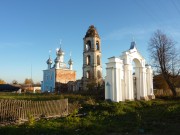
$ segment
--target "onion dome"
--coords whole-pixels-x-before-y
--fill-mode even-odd
[[[60,60],[56,57],[54,61],[56,63],[60,62],[58,61]]]
[[[58,57],[59,56],[64,55],[64,53],[62,49],[60,48],[57,52]]]
[[[47,64],[52,64],[53,63],[50,57],[49,58],[47,61]]]
[[[74,64],[73,63],[72,59],[70,57],[70,61],[69,59],[68,63],[70,65]]]
[[[86,33],[85,38],[90,37],[98,37],[99,39],[99,35],[95,27],[93,26],[95,25],[91,25]]]

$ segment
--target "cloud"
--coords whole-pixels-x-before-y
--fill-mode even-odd
[[[0,47],[1,49],[10,48],[20,48],[26,46],[27,47],[32,46],[32,43],[20,42],[19,43],[13,42],[15,43],[9,42],[0,42]]]
[[[141,28],[120,28],[122,29],[118,29],[111,32],[106,35],[101,39],[106,40],[121,40],[128,37],[132,39],[134,38],[137,39],[135,38],[141,39],[146,36],[153,32],[154,29],[151,29],[147,28],[149,29]]]
[[[180,30],[176,28],[175,28],[171,25],[164,25],[160,27],[156,26],[150,26],[146,28],[144,27],[135,27],[137,28],[130,27],[122,28],[112,31],[111,32],[107,34],[102,37],[102,40],[122,40],[128,38],[133,40],[133,38],[136,40],[144,40],[149,39],[156,30],[159,29],[161,30],[172,38],[176,41],[180,43]]]

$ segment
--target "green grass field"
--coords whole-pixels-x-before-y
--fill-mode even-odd
[[[166,97],[150,101],[131,101],[116,103],[111,102],[98,99],[93,96],[87,96],[68,94],[57,95],[53,94],[19,94],[21,95],[13,94],[0,94],[0,98],[6,99],[39,100],[48,100],[64,98],[68,98],[71,103],[78,103],[83,107],[78,110],[76,109],[72,114],[67,117],[63,118],[49,119],[42,119],[38,121],[31,123],[25,123],[21,125],[16,125],[0,126],[0,135],[130,135],[142,134],[151,135],[180,135],[180,98],[178,97],[174,99]]]

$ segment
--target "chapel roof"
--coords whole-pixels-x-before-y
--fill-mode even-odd
[[[137,42],[133,41],[131,43],[130,49],[134,49],[136,45],[136,43]]]
[[[6,84],[0,84],[0,92],[8,92],[17,91],[21,88],[20,87],[16,87],[12,85]]]

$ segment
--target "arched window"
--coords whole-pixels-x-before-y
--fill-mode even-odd
[[[86,74],[86,78],[88,78],[89,80],[90,76],[90,71],[87,71]]]
[[[100,50],[99,46],[99,42],[97,40],[96,42],[96,50]]]
[[[91,41],[87,41],[86,44],[86,51],[89,51],[91,48]]]
[[[100,78],[101,78],[101,73],[98,69],[97,73],[97,77]]]
[[[97,65],[100,65],[100,57],[101,56],[97,55]]]
[[[90,65],[91,61],[91,58],[89,54],[86,58],[86,64],[89,65]]]

